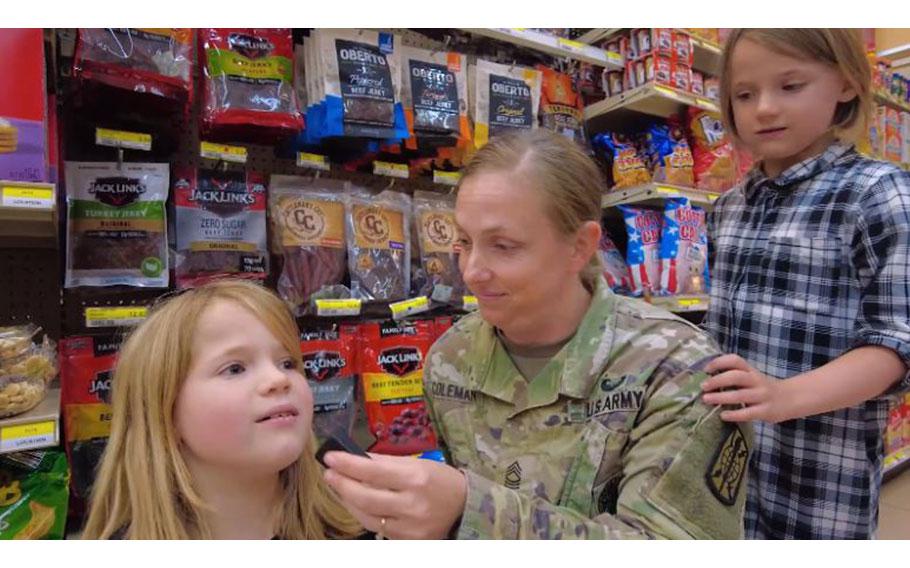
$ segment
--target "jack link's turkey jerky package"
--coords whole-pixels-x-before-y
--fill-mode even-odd
[[[666,295],[707,294],[709,285],[707,256],[708,248],[705,210],[691,206],[687,198],[679,197],[666,199],[660,250],[661,266],[661,281],[660,294]]]
[[[388,190],[374,196],[364,189],[354,187],[348,195],[348,206],[346,214],[346,235],[348,247],[348,263],[353,297],[368,301],[394,301],[406,298],[410,289],[410,222],[411,198],[405,194]]]
[[[269,201],[273,248],[283,258],[277,285],[277,292],[289,305],[297,316],[303,316],[307,311],[312,294],[324,287],[341,284],[345,273],[345,191],[348,183],[337,180],[316,180],[295,176],[272,175],[270,180]]]
[[[403,47],[402,52],[402,99],[411,137],[448,135],[458,139],[467,139],[470,135],[467,114],[467,61],[465,56],[454,52],[438,52],[409,47]]]
[[[471,67],[469,71],[472,85],[472,105],[475,125],[474,144],[477,149],[484,146],[491,137],[509,132],[536,129],[538,125],[538,115],[541,93],[541,73],[537,70],[498,64],[483,60],[478,60],[476,65]]]
[[[252,172],[197,170],[193,168],[176,168],[174,185],[177,238],[177,257],[176,276],[178,287],[183,288],[199,286],[212,279],[226,276],[263,281],[268,272],[268,256],[266,234],[266,190],[262,176]]]
[[[455,196],[423,191],[416,191],[413,198],[414,222],[417,229],[421,265],[428,276],[433,287],[445,287],[451,303],[460,307],[463,303],[463,296],[466,290],[458,264],[458,259],[455,249],[457,234],[454,209],[455,203]]]
[[[65,169],[68,217],[65,287],[126,285],[140,287],[168,287],[168,257],[165,210],[168,193],[169,164],[114,163],[66,162]]]
[[[660,285],[660,244],[663,216],[660,212],[648,209],[641,209],[620,204],[619,208],[623,215],[628,235],[627,260],[630,271],[632,287],[631,293],[635,296],[642,296],[647,291],[651,293],[657,293]]]
[[[356,415],[355,397],[358,373],[357,364],[358,331],[355,325],[344,325],[334,329],[322,329],[300,332],[303,367],[303,373],[313,393],[314,405],[314,431],[322,437],[340,431],[351,436]]]

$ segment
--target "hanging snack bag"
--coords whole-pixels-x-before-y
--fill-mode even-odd
[[[0,540],[32,540],[47,539],[60,540],[64,538],[68,507],[68,482],[69,474],[65,454],[57,450],[40,450],[36,451],[21,451],[0,456]]]
[[[471,67],[473,87],[473,104],[475,131],[474,143],[476,148],[484,146],[491,137],[509,132],[536,129],[538,125],[537,119],[541,94],[541,72],[532,69],[502,65],[479,59],[476,65]]]
[[[610,237],[604,231],[600,243],[600,251],[601,257],[604,267],[604,276],[610,289],[617,292],[627,292],[632,289],[629,268],[618,249]]]
[[[572,79],[569,75],[558,72],[546,66],[538,65],[537,69],[542,73],[542,93],[540,103],[540,122],[542,127],[560,133],[584,146],[586,140],[584,129],[584,105],[581,95],[575,90]]]
[[[370,323],[361,326],[362,356],[361,364],[363,392],[369,428],[377,441],[369,450],[377,453],[399,455],[407,455],[435,449],[437,445],[425,404],[423,385],[423,370],[425,358],[434,338],[434,325],[432,321],[403,322],[390,322]]]
[[[662,229],[662,216],[660,212],[648,209],[641,209],[624,205],[619,206],[623,215],[628,235],[627,262],[630,271],[632,287],[632,296],[642,296],[647,291],[651,293],[656,293],[660,284],[660,241]]]
[[[468,139],[470,135],[467,114],[467,63],[466,56],[452,52],[436,52],[409,47],[402,47],[403,68],[402,73],[402,99],[410,137],[425,135],[438,136],[450,136],[460,139]]]
[[[671,120],[667,123],[654,123],[648,129],[646,135],[646,142],[653,181],[674,184],[689,187],[694,187],[693,158],[683,130],[676,122]]]
[[[276,251],[283,259],[277,286],[278,293],[289,305],[297,317],[307,313],[311,295],[324,287],[342,284],[345,270],[345,216],[344,193],[347,186],[346,182],[334,180],[314,180],[296,176],[271,175],[269,191],[269,206],[273,242],[277,247]]]
[[[139,287],[168,287],[167,245],[165,207],[168,194],[169,164],[124,163],[121,168],[115,163],[66,162],[65,168],[68,214],[68,230],[65,287],[125,285]]]
[[[346,234],[348,249],[348,262],[352,293],[355,298],[370,301],[392,301],[406,298],[410,288],[410,224],[409,217],[411,206],[410,197],[402,193],[387,190],[375,196],[360,188],[355,188],[348,194],[348,207],[346,213]]]
[[[199,286],[210,280],[224,276],[258,280],[264,280],[268,272],[268,256],[266,237],[266,190],[262,176],[251,172],[196,170],[192,168],[176,168],[174,181],[177,240],[177,257],[176,276],[178,287],[183,288]]]
[[[458,264],[458,258],[455,249],[455,243],[457,239],[457,230],[455,221],[454,196],[422,191],[416,191],[413,199],[414,221],[417,228],[421,265],[429,278],[433,289],[441,288],[446,290],[452,304],[460,307],[463,302],[462,298],[465,293],[465,287]]]
[[[326,329],[304,332],[300,334],[303,366],[303,373],[313,394],[314,413],[313,420],[314,431],[321,436],[326,436],[336,432],[343,432],[348,435],[352,434],[356,415],[355,398],[357,375],[355,358],[357,351],[357,328],[353,326],[343,326],[339,329]]]
[[[303,125],[294,86],[294,56],[291,29],[237,28],[204,28],[199,31],[204,54],[205,98],[203,121],[207,129],[240,126],[254,126],[276,131],[297,132]]]
[[[74,63],[74,70],[76,75],[89,80],[132,91],[151,94],[183,102],[190,98],[193,83],[191,71],[193,60],[192,46],[193,30],[188,28],[154,29],[114,28],[79,28]]]
[[[606,156],[611,165],[612,189],[621,189],[651,182],[651,176],[647,167],[634,144],[624,135],[617,133],[602,133],[595,136],[592,142],[595,150]]]
[[[700,189],[712,191],[725,191],[733,184],[736,178],[736,174],[733,156],[733,147],[726,135],[721,119],[715,114],[692,107],[688,107],[689,131],[691,138],[690,144],[694,161],[694,171],[695,185]]]
[[[692,207],[688,199],[684,197],[666,199],[660,250],[661,266],[661,281],[660,294],[667,295],[706,294],[708,290],[707,264],[708,250],[705,210],[697,207]]]

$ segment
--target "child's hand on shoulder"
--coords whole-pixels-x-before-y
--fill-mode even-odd
[[[741,406],[734,410],[725,410],[720,413],[721,419],[730,422],[744,422],[758,420],[775,424],[786,419],[783,412],[784,401],[782,395],[781,382],[759,372],[740,356],[729,354],[715,359],[706,367],[706,371],[712,375],[702,385],[704,403],[712,405]]]

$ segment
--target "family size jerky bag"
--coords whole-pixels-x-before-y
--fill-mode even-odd
[[[75,74],[85,79],[132,91],[152,94],[180,101],[187,101],[192,94],[193,30],[188,28],[152,29],[118,28],[79,28],[74,64]]]
[[[692,206],[686,197],[666,198],[660,250],[661,268],[661,281],[660,294],[666,295],[704,294],[708,293],[708,250],[706,216],[704,209]]]
[[[660,245],[663,217],[660,212],[648,209],[641,209],[620,204],[619,208],[623,215],[628,235],[627,262],[630,272],[633,296],[642,296],[646,290],[650,293],[657,293],[660,285]]]
[[[575,89],[571,75],[561,73],[542,65],[538,65],[537,69],[542,73],[542,93],[540,103],[540,121],[541,127],[560,133],[582,145],[586,143],[584,128],[584,105],[582,97]]]
[[[369,301],[392,301],[406,298],[410,288],[410,218],[411,201],[408,195],[392,191],[385,191],[375,196],[360,188],[354,188],[348,195],[348,205],[346,213],[346,233],[351,289],[353,297]]]
[[[380,454],[406,455],[436,449],[436,437],[431,425],[424,398],[423,379],[424,359],[434,340],[434,324],[430,321],[404,322],[390,322],[363,324],[360,328],[362,345],[361,376],[367,417],[370,430],[377,441],[369,450]]]
[[[68,219],[65,287],[125,285],[139,287],[168,287],[168,257],[165,210],[169,181],[169,164],[124,163],[121,168],[115,163],[66,162],[65,167]]]
[[[691,137],[690,145],[694,161],[694,175],[696,187],[706,190],[719,192],[727,190],[734,182],[736,178],[736,171],[733,155],[733,146],[727,137],[720,117],[715,114],[692,107],[688,107],[689,132]]]
[[[478,60],[476,65],[470,67],[469,76],[471,84],[473,118],[475,123],[474,144],[478,149],[486,144],[491,137],[513,131],[537,129],[538,125],[537,117],[540,105],[541,87],[541,74],[538,70],[497,64],[483,60]]]
[[[341,284],[345,273],[345,211],[344,194],[347,186],[345,182],[333,180],[316,180],[295,176],[271,175],[269,192],[269,206],[274,248],[282,258],[281,272],[277,284],[277,292],[289,305],[298,317],[307,313],[311,295],[324,287]]]
[[[40,450],[16,452],[0,456],[0,540],[17,540],[64,539],[69,497],[68,485],[69,475],[65,454],[58,450]],[[16,561],[8,561],[8,565],[15,565]]]
[[[411,138],[423,136],[450,136],[456,139],[468,139],[470,135],[467,113],[467,60],[465,56],[454,52],[437,52],[405,46],[402,50],[403,67],[402,72],[402,101]]]
[[[430,288],[434,290],[434,298],[461,307],[466,290],[458,264],[458,257],[454,247],[457,237],[454,206],[455,202],[454,196],[424,191],[416,191],[413,200],[414,220],[417,230],[421,265],[430,280]]]
[[[175,168],[175,180],[174,184],[177,240],[176,277],[179,288],[197,287],[212,279],[226,276],[263,281],[268,273],[268,255],[266,233],[266,190],[262,176],[252,172],[222,171],[188,168]]]
[[[667,123],[655,123],[650,125],[646,133],[646,143],[653,181],[674,184],[689,187],[694,187],[693,158],[683,130],[679,125],[671,121]]]
[[[602,133],[594,136],[592,143],[596,152],[605,158],[610,167],[611,189],[620,189],[648,183],[652,180],[649,170],[634,143],[623,134],[615,133]]]
[[[303,365],[303,373],[313,393],[314,405],[314,431],[321,436],[326,436],[336,432],[343,432],[348,435],[352,434],[356,415],[355,398],[357,379],[357,363],[356,359],[358,338],[356,326],[341,326],[341,329],[327,329],[303,332],[300,334]]]
[[[603,273],[608,285],[613,291],[622,292],[630,292],[632,288],[629,268],[618,249],[610,237],[604,232],[601,239],[599,248],[604,268]]]
[[[205,102],[202,121],[207,129],[237,126],[254,126],[281,132],[298,132],[303,125],[295,90],[292,34],[290,29],[240,28],[204,28],[199,31],[205,59]]]

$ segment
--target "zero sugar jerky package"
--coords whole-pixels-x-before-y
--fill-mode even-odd
[[[706,294],[708,290],[708,250],[706,216],[704,209],[692,206],[686,197],[666,198],[664,218],[660,248],[661,270],[661,279],[660,294],[665,295]]]
[[[640,297],[647,292],[655,294],[659,291],[660,281],[660,244],[663,215],[657,211],[621,205],[619,207],[623,215],[628,235],[627,261],[630,271],[633,296]]]
[[[423,191],[416,191],[413,199],[414,223],[417,229],[418,242],[421,264],[432,285],[434,299],[461,307],[466,290],[458,264],[458,258],[455,248],[457,233],[454,208],[455,204],[455,196]]]
[[[491,137],[513,131],[537,129],[541,92],[541,73],[533,69],[498,64],[483,60],[478,60],[476,65],[470,67],[473,118],[475,123],[474,144],[477,149],[484,146]]]
[[[301,332],[301,344],[303,372],[313,394],[314,404],[314,431],[321,436],[326,436],[336,432],[343,432],[348,435],[352,435],[356,414],[355,397],[357,381],[357,327],[352,326],[342,326],[338,329],[324,329]]]
[[[432,51],[405,46],[402,50],[402,99],[410,136],[450,136],[457,139],[467,140],[470,136],[470,131],[467,114],[467,60],[464,55],[452,52]]]
[[[356,187],[347,194],[348,205],[346,213],[346,234],[348,250],[348,263],[353,297],[368,301],[392,301],[406,298],[410,289],[410,224],[411,198],[405,194],[388,190],[374,196],[364,189]]]
[[[168,287],[168,256],[165,211],[165,204],[168,194],[169,164],[112,163],[68,162],[65,166],[68,224],[65,287],[70,288],[80,286],[105,286],[124,285],[140,287]]]

